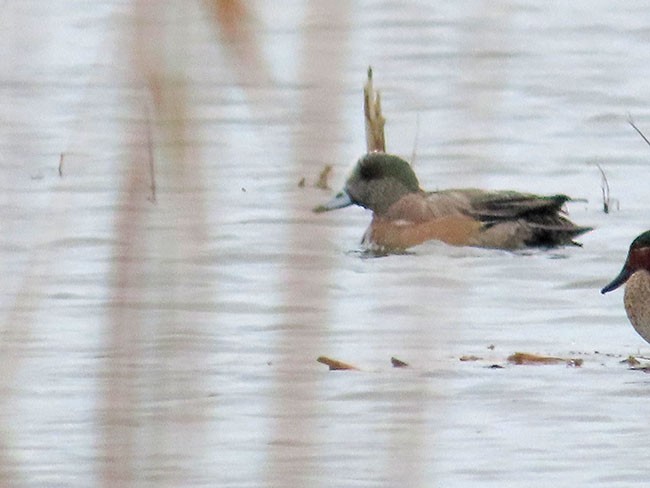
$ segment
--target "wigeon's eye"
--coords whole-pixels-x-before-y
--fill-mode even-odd
[[[363,179],[368,180],[377,179],[382,176],[382,170],[380,166],[375,164],[363,164],[360,169],[360,174]]]

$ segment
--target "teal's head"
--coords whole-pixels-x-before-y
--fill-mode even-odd
[[[650,272],[650,231],[646,231],[633,240],[630,246],[626,260],[618,276],[602,289],[601,293],[605,294],[618,288],[624,284],[637,270],[644,269]]]

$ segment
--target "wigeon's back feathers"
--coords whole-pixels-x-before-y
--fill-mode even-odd
[[[578,244],[572,239],[591,230],[591,227],[578,226],[565,217],[563,207],[571,198],[565,195],[540,196],[532,194],[509,191],[491,192],[476,190],[482,194],[473,200],[470,215],[484,224],[488,228],[505,224],[509,222],[518,222],[528,228],[527,236],[523,237],[523,245],[530,247],[551,247],[572,244]]]

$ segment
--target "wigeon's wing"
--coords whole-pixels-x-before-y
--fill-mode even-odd
[[[592,229],[576,225],[564,216],[563,206],[570,198],[564,195],[540,196],[510,191],[498,191],[494,192],[476,189],[454,189],[427,193],[421,192],[407,195],[391,206],[382,218],[391,222],[392,227],[426,224],[426,229],[437,229],[441,232],[452,225],[456,227],[468,220],[476,223],[469,226],[471,232],[467,234],[467,245],[512,249],[526,247],[551,247],[561,245],[576,244],[572,239]],[[452,243],[457,243],[455,238],[430,237]],[[418,232],[422,233],[425,227],[419,227]]]
[[[477,218],[483,221],[497,220],[501,219],[534,218],[538,216],[552,216],[563,213],[562,206],[571,199],[565,195],[540,196],[509,191],[502,191],[498,192],[485,192],[472,199],[471,206],[471,213]]]
[[[568,196],[560,194],[549,196],[541,196],[510,191],[488,192],[483,192],[479,190],[471,200],[471,206],[470,215],[483,223],[486,230],[494,229],[493,233],[516,231],[526,246],[552,246],[570,244],[575,244],[572,239],[591,230],[591,227],[578,226],[565,217],[563,207],[566,202],[572,200]]]

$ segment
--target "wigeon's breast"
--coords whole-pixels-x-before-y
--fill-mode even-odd
[[[432,240],[437,240],[452,245],[471,245],[476,239],[482,228],[482,224],[469,217],[460,214],[435,219],[412,221],[401,219],[395,220],[375,215],[364,236],[362,244],[377,246],[385,250],[402,250]]]

